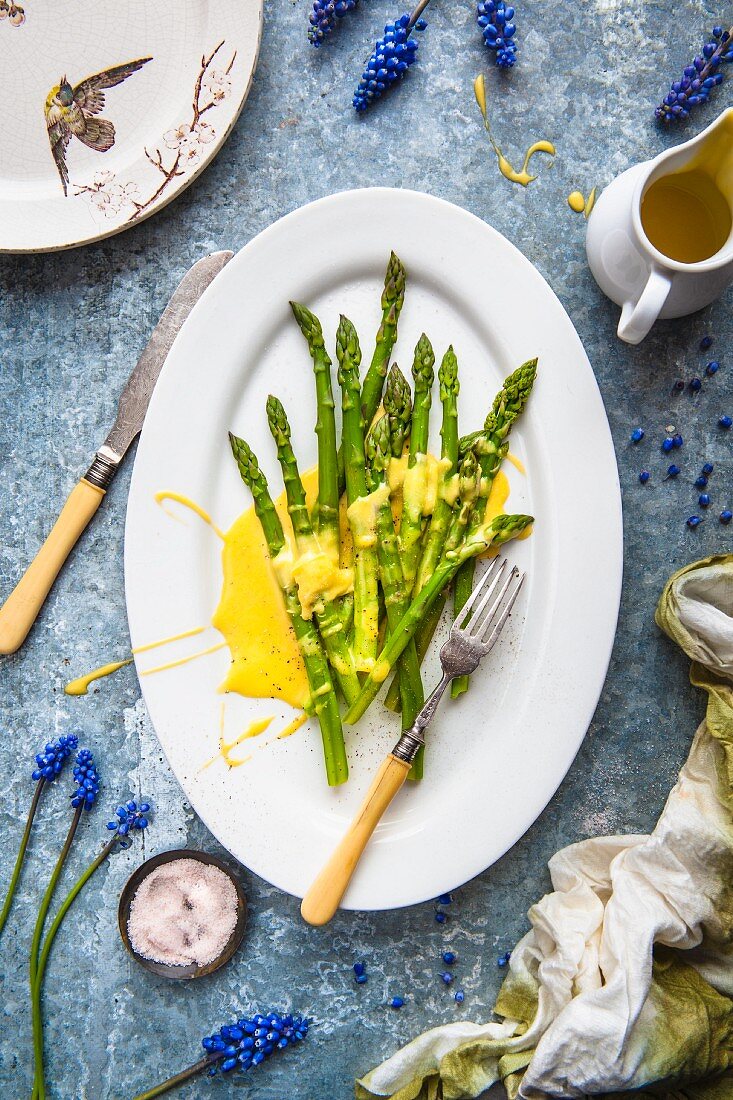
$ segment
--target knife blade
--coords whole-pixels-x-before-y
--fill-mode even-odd
[[[0,609],[0,654],[14,653],[24,641],[64,562],[98,508],[127,450],[141,430],[154,388],[171,347],[184,322],[206,289],[232,257],[232,251],[220,251],[201,258],[185,275],[170,300],[120,395],[116,420],[106,440],[98,450],[88,471],[72,490],[51,531],[32,562]]]

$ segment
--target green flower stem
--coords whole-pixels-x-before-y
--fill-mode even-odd
[[[198,1062],[149,1090],[135,1097],[134,1100],[151,1100],[171,1090],[178,1085],[183,1083],[210,1067],[222,1056],[218,1055],[207,1055]]]
[[[33,823],[42,792],[46,785],[45,778],[40,778],[37,782],[17,856],[9,884],[7,893],[3,907],[0,913],[0,935],[1,935],[11,909],[15,892],[23,865]]]
[[[41,999],[43,979],[52,945],[66,914],[83,887],[110,854],[120,837],[115,833],[111,840],[103,847],[99,854],[83,873],[69,892],[60,907],[49,929],[42,946],[31,985],[32,1017],[35,1070],[34,1088],[32,1100],[46,1100],[43,1061],[43,1031]],[[72,838],[83,807],[79,806],[68,835]],[[61,856],[54,873],[60,870],[62,862]],[[67,836],[66,851],[70,845],[70,840]]]
[[[43,1077],[43,1045],[42,1024],[40,1013],[36,1014],[35,997],[38,974],[38,964],[43,928],[57,882],[69,852],[83,812],[83,801],[76,809],[64,843],[41,902],[33,934],[30,951],[30,988],[32,1004],[33,1038],[35,1073],[34,1091],[41,1100],[45,1097],[45,1089]]]

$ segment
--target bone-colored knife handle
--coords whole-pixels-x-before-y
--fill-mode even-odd
[[[301,914],[305,921],[314,926],[324,925],[333,917],[348,886],[358,862],[383,814],[404,783],[411,765],[393,755],[389,755],[382,764],[358,812],[345,835],[304,897],[301,907]]]
[[[96,512],[105,494],[105,490],[82,478],[72,491],[51,531],[32,562],[0,610],[0,654],[15,653],[25,639],[60,570],[72,549]]]

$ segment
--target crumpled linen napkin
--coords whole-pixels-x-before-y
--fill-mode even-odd
[[[532,930],[517,944],[494,1010],[500,1020],[484,1024],[452,1023],[424,1033],[355,1084],[357,1100],[456,1100],[476,1097],[495,1082],[502,1080],[511,1099],[542,1100],[546,1097],[624,1096],[629,1100],[733,1100],[733,555],[712,557],[682,569],[668,581],[656,611],[657,624],[692,658],[691,680],[708,692],[707,716],[696,732],[689,755],[652,834],[594,838],[566,847],[549,861],[553,890],[528,911]]]

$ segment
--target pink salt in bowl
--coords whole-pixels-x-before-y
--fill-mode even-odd
[[[156,975],[174,980],[183,980],[201,977],[215,972],[230,960],[242,942],[247,918],[247,901],[241,885],[229,866],[216,856],[194,850],[178,849],[161,853],[147,860],[134,871],[122,890],[118,910],[118,922],[121,938],[129,954],[142,966]],[[159,923],[159,934],[164,937],[166,925],[163,912],[156,914],[154,900],[144,900],[139,892],[151,875],[160,868],[168,867],[182,860],[195,861],[207,868],[215,868],[222,872],[233,886],[236,899],[234,911],[232,915],[233,926],[226,941],[212,958],[205,962],[193,961],[182,963],[171,963],[153,958],[137,949],[133,942],[135,936],[130,933],[131,918],[135,918],[135,907],[144,904],[144,915]],[[162,908],[167,909],[171,902],[168,895]],[[180,935],[180,927],[174,927],[171,934]],[[192,907],[185,902],[187,909]]]

